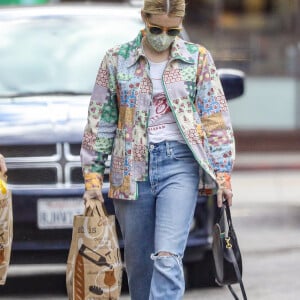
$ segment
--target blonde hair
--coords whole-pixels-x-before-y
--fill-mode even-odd
[[[185,0],[144,0],[144,5],[143,12],[150,15],[166,14],[170,16],[179,17],[184,17],[185,13]]]

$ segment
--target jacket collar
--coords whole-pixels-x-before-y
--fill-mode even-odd
[[[193,48],[192,52],[194,52],[198,50],[196,45],[188,43],[177,36],[176,38],[172,45],[171,52],[171,60],[180,60],[187,63],[191,64],[195,63],[195,59],[192,57],[191,53],[188,48],[188,47]],[[142,39],[145,33],[142,29],[141,31],[135,39],[131,44],[130,55],[128,59],[128,67],[129,67],[133,65],[142,57],[146,58],[142,45]]]

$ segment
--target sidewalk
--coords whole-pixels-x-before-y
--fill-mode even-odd
[[[266,153],[237,153],[236,160],[232,177],[232,185],[234,196],[234,202],[238,205],[241,203],[269,203],[273,205],[280,204],[292,204],[300,207],[300,153],[289,153],[285,152],[279,153]]]
[[[236,155],[236,159],[234,169],[236,171],[249,171],[272,170],[300,170],[300,152],[238,152]]]

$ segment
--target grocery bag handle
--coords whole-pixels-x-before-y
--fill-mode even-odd
[[[87,216],[96,216],[108,218],[108,214],[105,206],[104,203],[99,200],[94,199],[90,199],[86,201],[85,206],[85,211],[84,215]]]

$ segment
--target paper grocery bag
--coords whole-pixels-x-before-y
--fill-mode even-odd
[[[115,217],[112,215],[107,215],[100,201],[94,200],[86,204],[85,215],[74,215],[72,238],[67,262],[66,279],[66,285],[69,300],[114,300],[119,299],[121,291],[122,273],[122,263],[115,225]]]
[[[13,233],[13,223],[12,204],[12,200],[11,193],[7,187],[7,177],[0,175],[0,285],[4,285],[6,281],[11,252]]]

